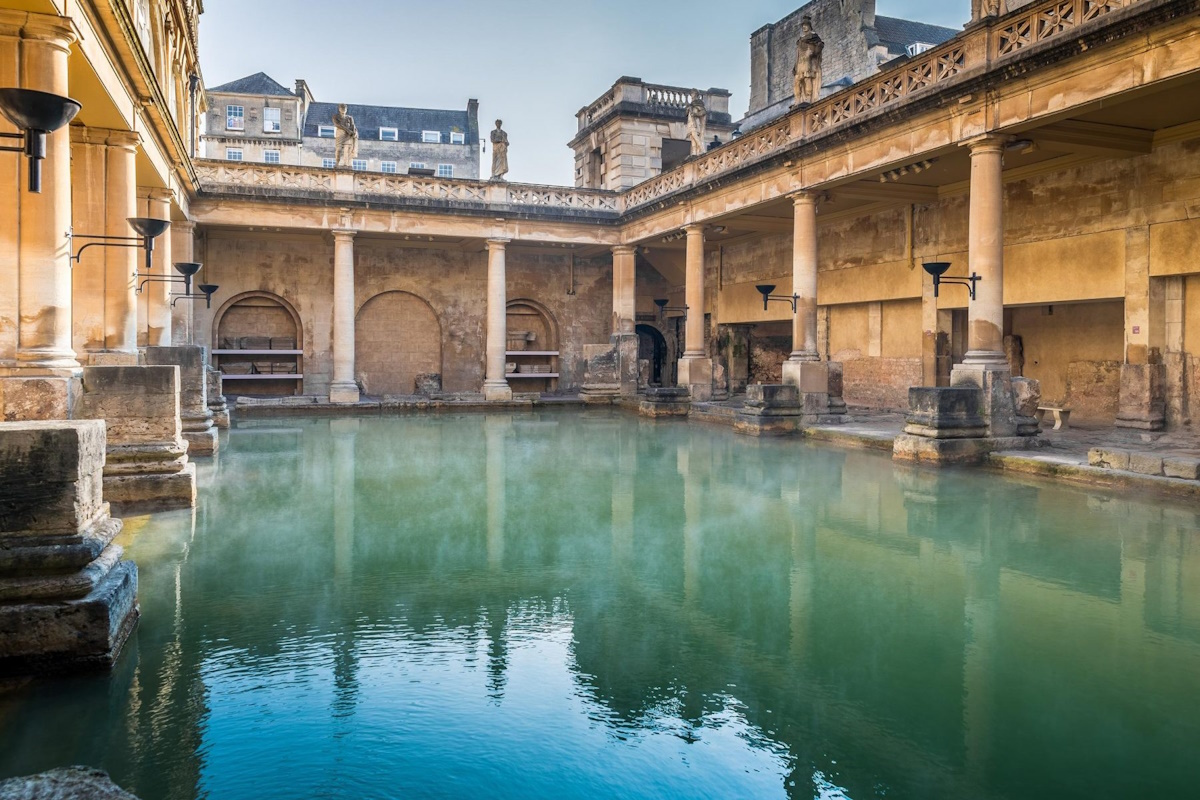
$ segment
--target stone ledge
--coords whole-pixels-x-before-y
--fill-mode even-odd
[[[139,800],[136,796],[124,791],[103,771],[82,766],[55,769],[44,773],[0,781],[0,800]]]
[[[984,463],[991,468],[1024,474],[1055,478],[1086,486],[1127,490],[1150,491],[1200,501],[1200,482],[1170,477],[1144,475],[1127,471],[1094,466],[1057,457],[1035,456],[1020,452],[1001,451],[990,454]]]

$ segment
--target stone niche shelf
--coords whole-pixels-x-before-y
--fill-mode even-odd
[[[217,333],[211,353],[213,366],[221,373],[222,384],[228,387],[227,393],[266,396],[294,395],[302,390],[304,381],[302,328],[294,311],[282,298],[263,292],[253,292],[235,298],[219,312],[215,326]]]
[[[517,364],[518,371],[505,374],[508,380],[530,381],[543,380],[547,382],[546,391],[555,390],[559,373],[557,369],[557,360],[560,354],[558,350],[508,350],[506,354],[506,360]],[[524,367],[533,366],[538,365],[549,369],[544,372],[529,372],[519,371]],[[522,389],[526,388],[526,384],[522,383]]]

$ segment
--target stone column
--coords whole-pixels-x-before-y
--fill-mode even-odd
[[[137,364],[137,282],[134,273],[138,271],[140,250],[132,248],[103,248],[105,263],[105,350],[108,355],[100,359],[92,358],[94,364]],[[136,157],[140,136],[132,132],[110,131],[107,140],[105,235],[135,236],[127,220],[137,215]]]
[[[782,366],[782,382],[797,387],[802,414],[801,424],[834,423],[844,420],[845,405],[841,398],[841,364],[820,360],[818,337],[818,283],[817,194],[804,191],[793,195],[794,224],[793,247],[793,292],[796,296],[796,312],[793,322],[793,349],[788,359]]]
[[[207,398],[208,384],[208,352],[206,347],[192,345],[168,347],[147,347],[144,354],[146,365],[173,365],[179,367],[180,379],[180,413],[183,437],[189,444],[188,454],[193,457],[215,456],[219,448],[219,439]]]
[[[509,239],[488,239],[488,255],[486,370],[483,391],[485,400],[489,402],[511,401],[512,391],[505,377],[505,367],[507,344],[506,248]]]
[[[1166,426],[1167,370],[1164,355],[1166,340],[1166,307],[1165,282],[1150,276],[1150,231],[1148,225],[1127,229],[1125,239],[1125,346],[1120,378],[1119,402],[1115,426],[1144,430],[1161,430]]]
[[[631,246],[618,246],[613,248],[613,335],[631,334],[635,333],[635,324],[636,248]]]
[[[143,291],[147,297],[147,347],[170,347],[172,343],[171,331],[172,321],[169,295],[173,284],[158,281],[147,284]],[[154,245],[152,272],[156,277],[173,277],[177,274],[173,267],[172,244],[172,229],[168,229],[156,239]],[[156,219],[170,220],[173,194],[169,189],[156,188],[142,191],[145,196],[145,216]],[[144,271],[144,251],[138,250],[142,268],[138,271]]]
[[[330,403],[341,404],[353,404],[359,402],[360,394],[355,378],[355,309],[354,240],[356,230],[334,230],[334,309],[333,332],[333,379],[330,389]]]
[[[194,323],[194,301],[181,300],[171,310],[171,343],[182,345],[191,344],[205,344],[202,342],[195,342],[193,337]],[[171,226],[173,259],[177,262],[195,262],[195,223],[188,221],[176,221]],[[193,278],[193,292],[197,292],[195,285],[200,282],[208,283],[203,270]],[[183,293],[183,284],[174,284],[174,292]],[[171,266],[172,277],[177,275]]]
[[[180,371],[178,366],[90,366],[83,369],[83,391],[79,414],[80,418],[104,420],[107,427],[104,491],[107,501],[119,504],[123,513],[133,510],[150,511],[192,507],[196,499],[195,466],[187,459],[188,445],[182,435],[180,404]]]
[[[0,413],[4,419],[66,419],[79,391],[78,364],[72,346],[70,244],[66,234],[71,225],[70,133],[65,127],[49,135],[43,169],[42,193],[28,192],[25,160],[12,152],[3,155],[0,178],[11,189],[2,200],[4,224],[0,226],[0,340]],[[76,39],[71,22],[61,17],[0,9],[0,84],[68,95],[67,52]],[[2,129],[13,132],[6,119]]]
[[[706,356],[704,337],[705,300],[704,281],[704,237],[702,225],[694,224],[685,227],[686,241],[685,301],[688,309],[685,327],[685,352],[678,365],[678,385],[682,388],[688,388],[692,401],[703,402],[712,398],[712,360]]]
[[[951,376],[951,386],[955,388],[977,387],[982,390],[980,413],[987,427],[987,436],[993,438],[1013,437],[1017,432],[1016,410],[1013,397],[1011,371],[1003,346],[1003,301],[1004,195],[1002,178],[1004,137],[985,136],[970,143],[971,173],[968,243],[968,269],[979,275],[975,298],[968,306],[968,351],[963,363],[955,367]]]
[[[102,472],[105,461],[105,423],[96,419],[79,421],[0,423],[0,546],[0,673],[45,674],[49,672],[112,666],[137,621],[137,568],[131,561],[121,561],[122,549],[111,542],[121,529],[121,521],[112,519],[103,496]]]

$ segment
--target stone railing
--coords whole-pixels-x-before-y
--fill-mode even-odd
[[[967,31],[945,43],[884,69],[878,74],[754,130],[675,169],[637,185],[625,193],[625,210],[634,209],[719,175],[733,171],[853,123],[859,122],[913,97],[944,89],[968,75],[986,72],[996,62],[1008,58],[1029,45],[1076,32],[1081,26],[1091,24],[1113,12],[1148,0],[1055,0],[1033,4]]]
[[[328,199],[345,201],[415,203],[423,206],[442,205],[448,209],[471,208],[533,212],[583,213],[591,217],[616,217],[622,209],[621,196],[615,192],[536,185],[440,178],[210,160],[196,161],[196,175],[205,193]]]
[[[686,109],[691,100],[691,92],[685,88],[653,85],[644,85],[644,95],[646,104],[655,107],[664,107],[680,109]]]
[[[648,84],[637,78],[624,77],[618,80],[609,91],[577,114],[578,131],[583,131],[604,117],[609,111],[618,106],[629,107],[644,107],[652,111],[683,114],[691,100],[692,88]],[[709,114],[728,115],[730,94],[726,90],[710,89],[700,93]]]

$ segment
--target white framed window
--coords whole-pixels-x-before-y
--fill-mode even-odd
[[[379,130],[379,139],[382,141],[390,141],[394,142],[398,141],[398,129],[393,127],[381,127]]]
[[[351,165],[353,170],[359,171],[363,171],[367,170],[368,166],[368,161],[361,159],[353,159]]]
[[[266,107],[263,112],[263,131],[266,133],[281,133],[281,109]]]
[[[151,55],[151,33],[150,4],[149,0],[138,0],[135,4],[135,26],[138,36],[147,55]]]
[[[326,169],[332,169],[336,168],[336,160],[331,158],[322,158],[322,167]]]
[[[281,151],[277,150],[264,150],[264,163],[269,164],[281,164]]]
[[[450,178],[454,177],[454,166],[451,164],[439,164],[437,168],[437,176],[443,178]]]
[[[240,148],[226,148],[225,152],[226,160],[231,161],[243,161],[243,150]]]
[[[450,143],[460,145],[465,144],[465,133],[461,132],[450,132]]]
[[[441,143],[441,131],[427,131],[422,131],[422,143]]]
[[[335,138],[335,128],[331,125],[318,125],[318,137],[323,138]]]
[[[394,161],[383,161],[381,164],[381,171],[385,173],[394,174],[398,174],[398,164]]]
[[[928,43],[918,42],[907,45],[906,50],[907,54],[911,57],[930,50],[934,45]]]
[[[417,169],[422,169],[420,170],[426,169],[426,164],[421,162],[410,162],[409,167],[410,170]]]
[[[244,131],[245,113],[244,106],[238,105],[226,105],[226,130]]]

